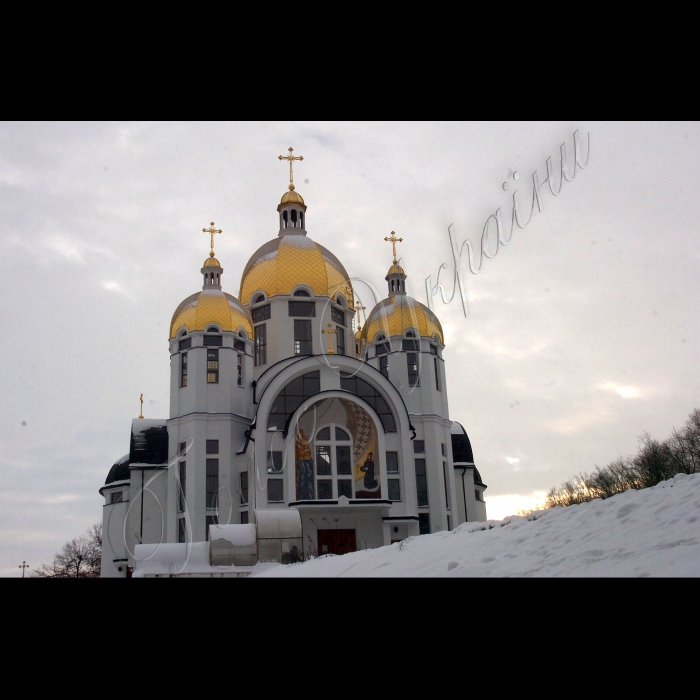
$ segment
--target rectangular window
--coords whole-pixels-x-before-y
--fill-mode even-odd
[[[415,459],[415,469],[417,492],[417,498],[418,506],[429,506],[428,499],[427,481],[426,470],[426,459]]]
[[[237,358],[237,384],[238,386],[242,386],[242,355],[238,353]]]
[[[206,508],[215,508],[217,505],[217,495],[219,484],[219,459],[206,459]]]
[[[266,351],[266,324],[262,324],[254,327],[255,337],[255,367],[267,364]]]
[[[183,340],[179,341],[179,351],[187,350],[187,349],[191,348],[191,344],[192,340],[191,338],[188,338]]]
[[[288,315],[291,317],[316,317],[316,303],[314,302],[288,301]]]
[[[254,308],[251,312],[252,319],[254,323],[258,323],[267,320],[271,318],[271,307],[270,303],[260,307]]]
[[[207,352],[207,383],[218,383],[219,379],[219,349],[209,349]]]
[[[443,473],[444,479],[445,495],[445,499],[446,509],[450,510],[449,495],[448,485],[447,466],[447,462],[443,462]]]
[[[185,512],[186,488],[186,462],[179,462],[179,479],[180,483],[179,492],[179,497],[178,502],[179,512]]]
[[[441,443],[441,452],[443,456],[447,456],[446,447],[445,443]]]
[[[182,353],[181,358],[181,387],[187,386],[188,368],[188,353]]]
[[[345,496],[349,499],[353,499],[352,492],[352,480],[348,479],[339,479],[337,483],[338,483],[338,497]]]
[[[419,534],[421,535],[426,534],[430,534],[430,517],[429,513],[420,513],[418,517],[419,517]]]
[[[437,356],[438,354],[437,350],[437,346],[430,344],[430,353],[433,355]]]
[[[383,354],[387,354],[391,352],[391,348],[389,342],[383,343],[377,343],[375,347],[375,354],[378,356]]]
[[[399,473],[398,452],[391,451],[386,453],[386,457],[387,473]]]
[[[219,440],[206,440],[206,454],[219,454]]]
[[[344,326],[346,325],[345,320],[345,313],[341,310],[337,308],[332,306],[331,309],[331,315],[332,321],[336,323]]]
[[[185,543],[186,539],[185,540],[186,535],[185,518],[178,518],[178,543]]]
[[[408,377],[410,387],[415,387],[420,386],[418,359],[418,354],[409,352],[406,356],[407,357]]]
[[[114,504],[118,503],[122,501],[123,491],[118,491],[120,492],[115,492],[111,493],[110,498],[110,504]]]
[[[302,320],[294,319],[294,355],[308,355],[312,354],[311,320]]]
[[[405,340],[405,338],[402,342],[402,350],[407,351],[420,352],[420,342],[417,340]]]
[[[326,479],[319,479],[317,483],[318,483],[318,499],[323,500],[328,500],[332,499],[332,480]]]
[[[435,374],[436,390],[441,391],[440,371],[439,367],[438,360],[437,358],[434,358],[434,368]]]
[[[248,511],[241,511],[240,516],[240,523],[243,524],[248,524]]]
[[[423,440],[414,440],[413,443],[414,449],[414,453],[420,454],[425,453],[425,441]]]
[[[181,442],[179,446],[179,453],[181,456],[186,454],[186,442]]]
[[[243,471],[240,475],[240,479],[241,505],[247,505],[248,501],[248,473]]]
[[[448,530],[450,530],[452,529],[451,524],[451,518],[450,514],[447,514],[447,526]]]
[[[322,446],[316,446],[316,470],[318,475],[332,475],[331,464],[330,446]]]
[[[283,486],[283,482],[284,483],[282,479],[269,479],[267,485],[268,502],[284,502]]]
[[[278,474],[282,472],[283,462],[283,453],[280,451],[268,451],[267,467],[268,473],[274,473]]]
[[[480,490],[475,490],[475,498],[477,501],[481,501],[483,500],[482,496],[482,492],[478,491]]]
[[[345,336],[345,328],[339,327],[341,326],[336,326],[337,334],[337,355],[346,355]]]
[[[210,526],[217,524],[217,518],[214,516],[206,516],[205,527],[205,532],[206,540],[209,541],[210,539]]]
[[[245,349],[245,344],[242,340],[234,339],[234,349],[243,353],[245,353],[246,347]]]
[[[336,462],[337,474],[349,475],[352,474],[352,466],[350,450],[350,446],[344,446],[336,445]]]
[[[222,346],[222,336],[218,335],[204,335],[204,346],[211,347],[218,347]]]
[[[385,355],[380,357],[379,362],[379,368],[382,375],[389,379],[388,362],[388,356]]]
[[[400,479],[388,479],[388,496],[389,500],[394,501],[401,501],[400,490]]]

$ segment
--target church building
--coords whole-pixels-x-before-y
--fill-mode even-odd
[[[237,297],[225,292],[224,268],[214,252],[215,223],[203,230],[211,236],[211,251],[201,269],[202,289],[183,300],[175,310],[170,326],[170,409],[169,418],[132,420],[129,453],[114,464],[99,492],[104,496],[102,576],[244,576],[258,562],[294,563],[311,557],[385,546],[417,535],[451,529],[466,521],[486,521],[483,485],[465,428],[449,418],[443,330],[435,313],[406,293],[407,272],[398,264],[395,232],[384,239],[393,245],[393,262],[386,273],[386,296],[373,306],[360,298],[339,258],[307,235],[307,206],[293,184],[293,150],[289,148],[290,183],[277,208],[279,233],[252,254],[244,269]]]

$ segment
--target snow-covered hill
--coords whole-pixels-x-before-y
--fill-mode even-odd
[[[253,573],[253,577],[432,577],[447,576],[470,577],[540,577],[583,576],[587,577],[700,576],[700,475],[681,475],[643,491],[629,491],[606,500],[597,500],[580,505],[535,512],[527,516],[512,516],[502,520],[483,523],[465,523],[452,531],[408,538],[403,543],[339,556],[326,556],[301,564],[266,568]]]

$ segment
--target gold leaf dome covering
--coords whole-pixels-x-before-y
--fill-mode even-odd
[[[303,284],[309,286],[315,295],[326,295],[334,298],[338,293],[342,294],[351,309],[354,304],[354,297],[348,275],[341,263],[332,253],[303,234],[289,234],[269,241],[254,253],[243,272],[239,297],[243,305],[249,305],[252,294],[258,291],[263,291],[267,297],[283,294],[290,295],[296,286]]]
[[[297,204],[301,206],[306,210],[306,206],[302,197],[302,196],[295,191],[289,189],[282,197],[279,205],[278,206],[278,211],[283,205],[288,204]]]
[[[398,264],[394,264],[389,270],[387,274],[387,276],[394,274],[401,274],[405,275],[405,271]]]
[[[204,261],[203,267],[215,266],[220,267],[221,267],[220,263],[213,255],[208,258]]]
[[[216,289],[209,289],[190,296],[179,305],[172,318],[170,333],[170,338],[174,338],[183,326],[190,332],[195,331],[204,331],[209,324],[216,324],[225,332],[238,332],[239,328],[244,328],[249,338],[253,338],[254,334],[252,318],[246,308],[233,296]]]
[[[362,339],[372,343],[377,333],[382,332],[388,337],[393,336],[403,336],[409,328],[416,329],[420,336],[425,336],[433,338],[436,333],[444,346],[444,334],[439,320],[431,310],[416,300],[404,294],[397,295],[380,301],[371,312],[362,330]]]

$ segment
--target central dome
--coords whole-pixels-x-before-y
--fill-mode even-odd
[[[295,287],[302,284],[310,287],[315,295],[324,295],[334,298],[339,293],[343,295],[349,307],[354,305],[353,291],[346,271],[338,259],[327,249],[313,241],[305,235],[283,235],[268,242],[258,249],[249,260],[243,272],[239,297],[242,304],[249,305],[252,294],[261,291],[268,297],[282,294],[291,295]]]

